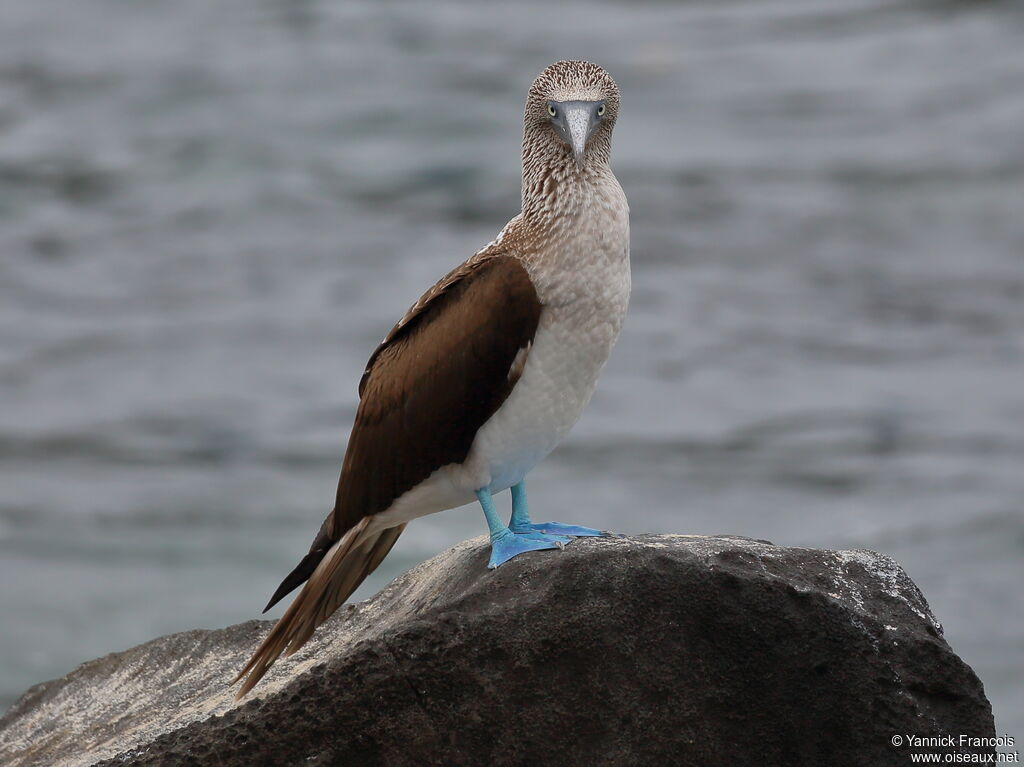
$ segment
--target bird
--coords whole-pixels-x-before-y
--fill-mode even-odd
[[[599,529],[557,522],[531,522],[524,477],[563,440],[586,406],[622,327],[630,297],[629,206],[610,165],[611,138],[620,107],[619,87],[604,68],[584,60],[558,61],[544,69],[529,88],[523,122],[521,211],[508,222],[495,239],[435,283],[407,311],[372,353],[358,386],[359,403],[342,465],[335,504],[307,553],[274,593],[264,612],[298,587],[302,589],[233,681],[245,679],[236,697],[243,698],[281,655],[293,655],[386,557],[409,522],[425,515],[478,501],[490,532],[490,569],[526,552],[561,548],[574,537],[604,535]],[[497,514],[492,496],[510,488],[513,511],[508,525]]]

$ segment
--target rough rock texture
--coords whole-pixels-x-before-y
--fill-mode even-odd
[[[873,552],[796,549],[735,537],[645,536],[630,538],[577,540],[563,551],[535,552],[488,572],[486,540],[467,541],[407,573],[369,601],[342,609],[297,656],[279,663],[246,701],[236,705],[228,683],[270,624],[255,621],[215,631],[195,631],[169,636],[85,664],[64,678],[31,688],[0,722],[0,762],[11,767],[106,764],[215,765],[702,765],[906,765],[909,749],[892,747],[893,734],[995,736],[991,711],[977,676],[951,651],[920,592],[894,561]]]

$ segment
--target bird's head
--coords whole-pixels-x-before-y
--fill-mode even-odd
[[[586,61],[560,61],[549,66],[537,77],[530,89],[525,110],[524,152],[551,149],[574,160],[577,167],[583,167],[594,156],[606,160],[610,150],[610,136],[617,116],[619,104],[619,90],[614,80],[603,68]]]

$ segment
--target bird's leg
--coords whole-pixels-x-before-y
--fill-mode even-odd
[[[494,569],[519,554],[529,551],[562,548],[566,539],[537,533],[526,535],[517,535],[512,533],[507,526],[503,524],[494,507],[491,493],[488,488],[477,489],[476,494],[484,513],[489,528],[492,551],[488,567]]]
[[[561,545],[569,542],[570,538],[564,533],[557,533],[553,530],[545,530],[539,525],[531,525],[528,513],[524,482],[520,483],[512,488],[513,508],[513,514],[508,527],[515,535],[539,539],[551,540]]]
[[[511,488],[512,498],[512,516],[508,527],[514,534],[527,535],[538,532],[558,536],[597,536],[606,535],[602,531],[581,526],[571,525],[555,522],[531,523],[529,516],[525,484],[524,480]]]

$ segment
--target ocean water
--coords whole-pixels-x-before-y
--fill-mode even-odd
[[[491,238],[517,209],[521,107],[530,80],[558,58],[590,58],[609,68],[624,92],[613,162],[632,207],[634,295],[626,328],[589,409],[566,443],[530,476],[534,514],[628,532],[735,533],[797,546],[871,548],[895,556],[921,586],[956,651],[978,672],[994,705],[998,732],[1024,736],[1024,50],[1024,6],[1016,2],[810,0],[518,3],[285,0],[146,0],[0,0],[0,704],[86,660],[174,630],[221,626],[255,617],[279,581],[301,557],[331,504],[362,367],[377,341],[424,288]],[[485,528],[478,510],[467,508],[416,521],[357,597],[367,597],[404,569]]]

